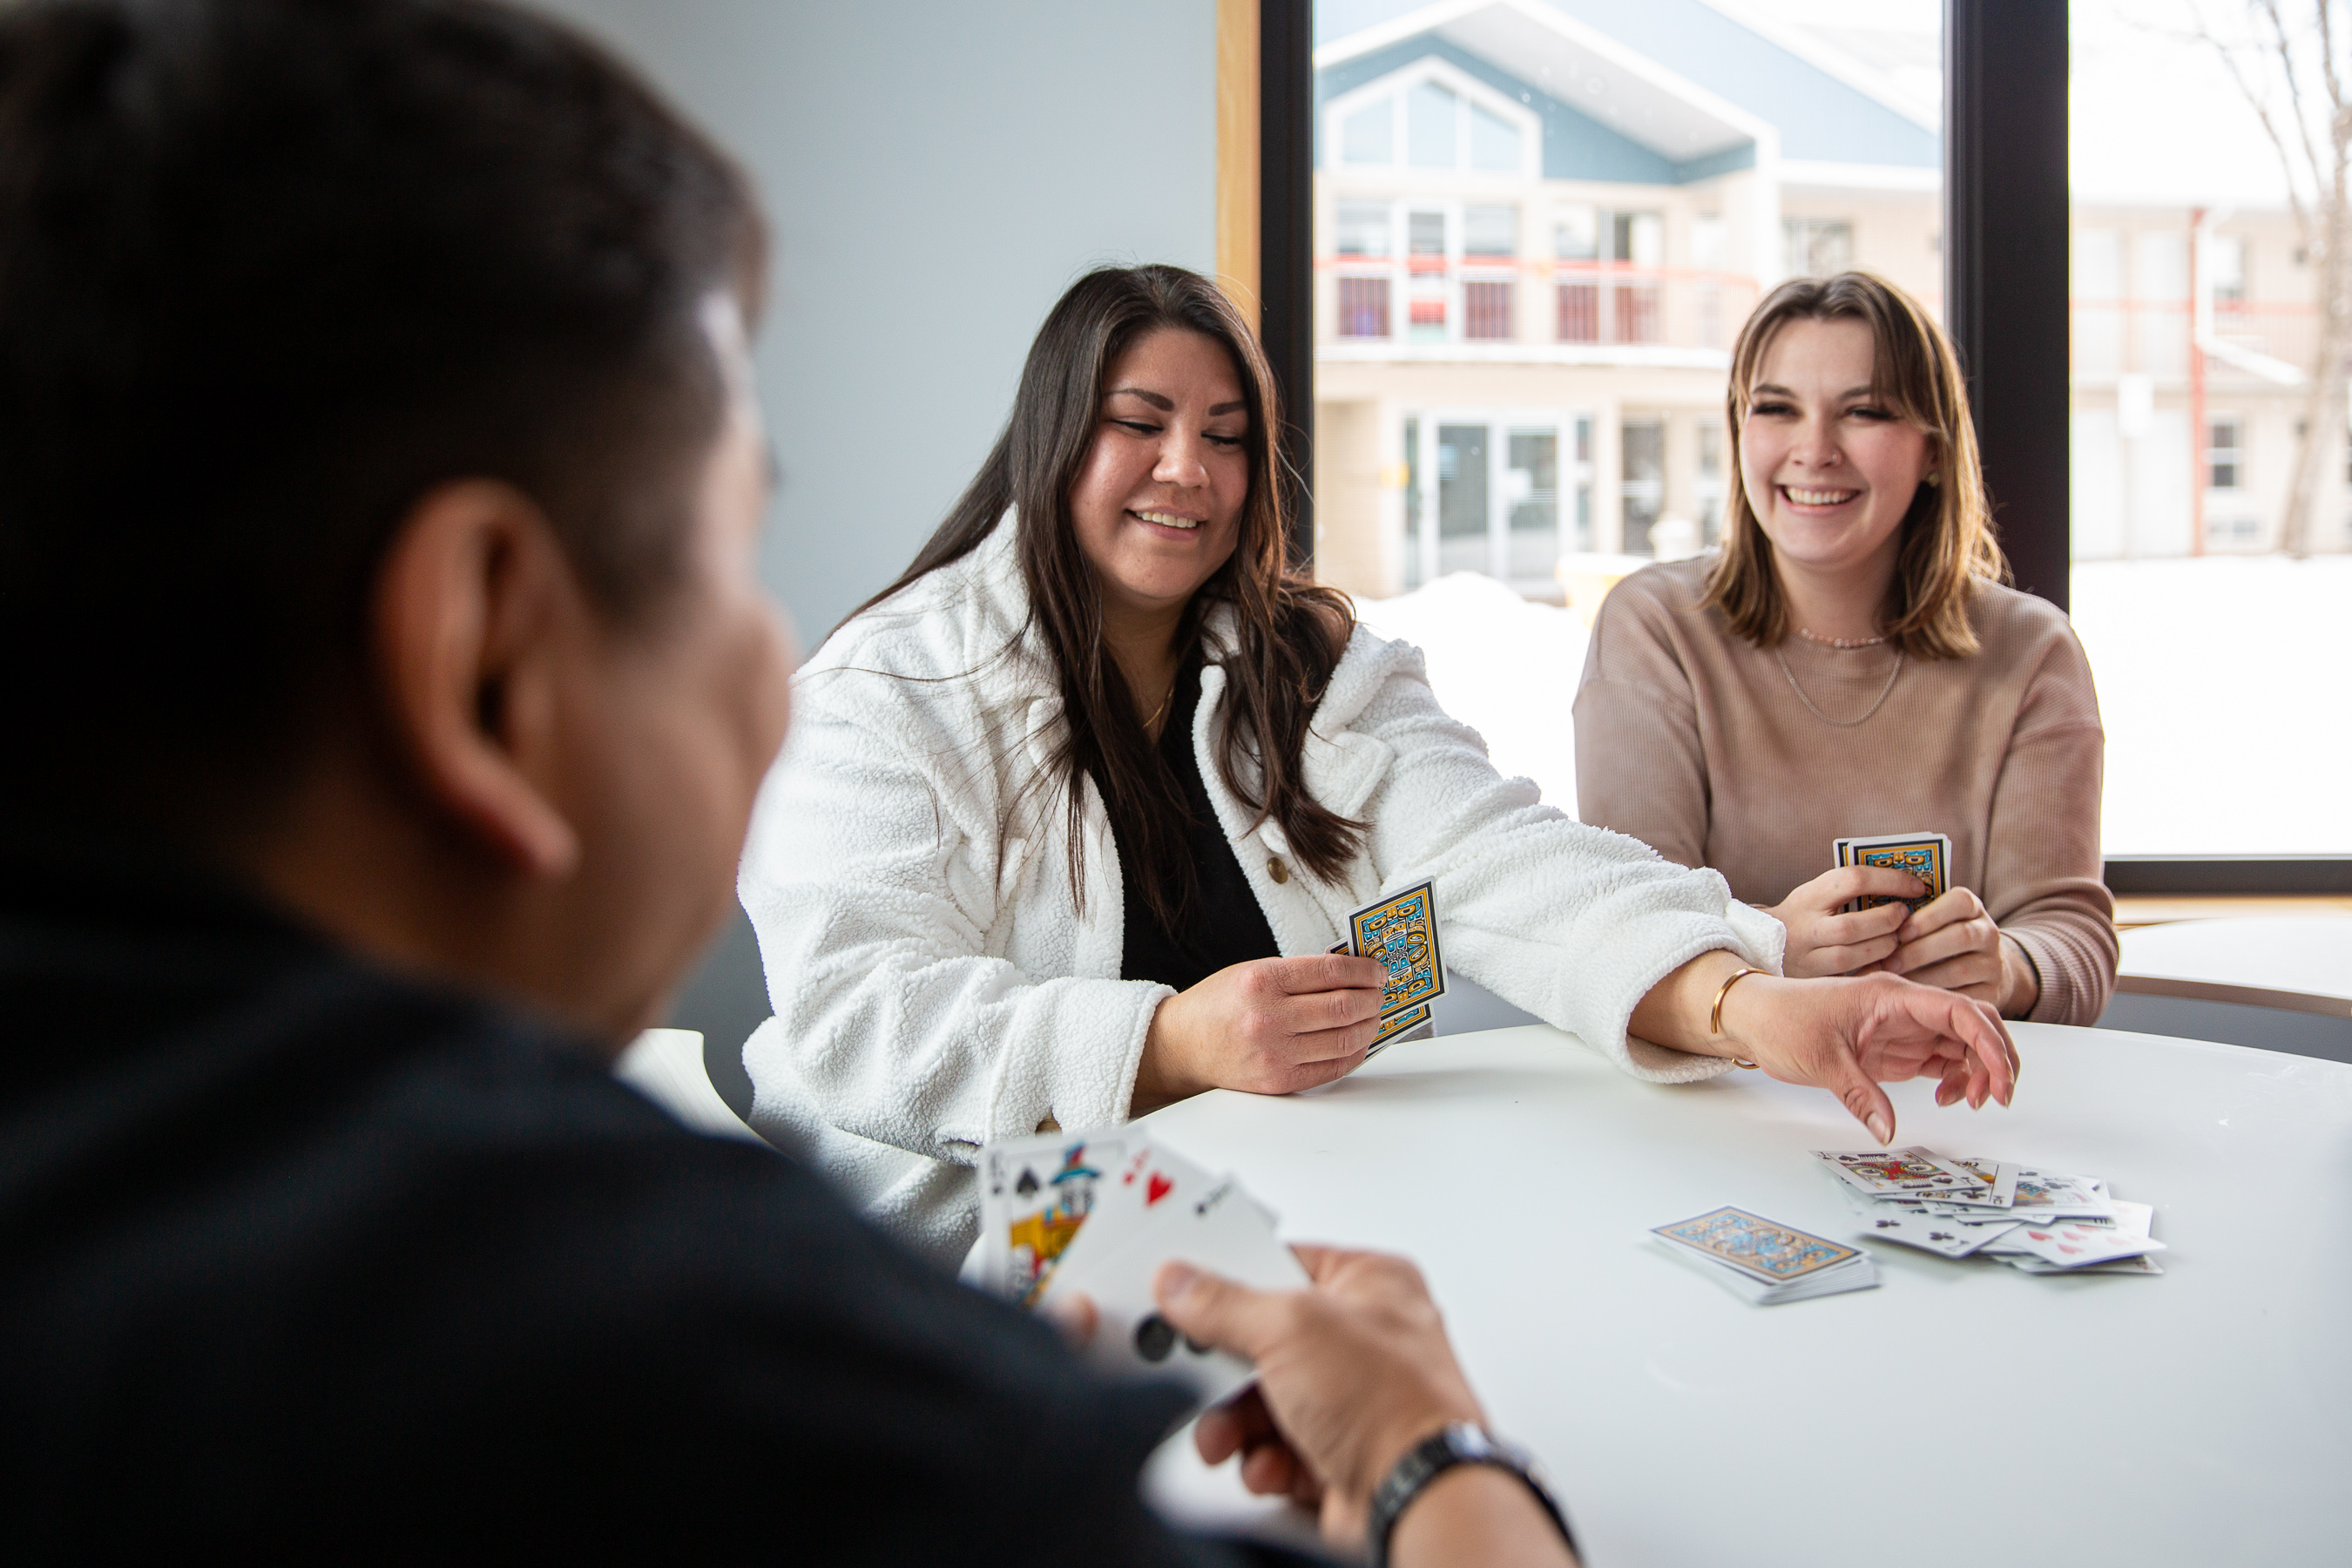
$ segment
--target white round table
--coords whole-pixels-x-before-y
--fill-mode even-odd
[[[2116,1195],[2154,1204],[2165,1276],[2040,1277],[1874,1244],[1883,1283],[1874,1290],[1756,1308],[1655,1249],[1645,1230],[1730,1203],[1823,1235],[1851,1237],[1851,1213],[1806,1151],[1871,1142],[1829,1096],[1745,1072],[1684,1088],[1633,1081],[1570,1037],[1538,1026],[1400,1045],[1349,1080],[1286,1100],[1213,1092],[1146,1118],[1151,1134],[1213,1169],[1231,1171],[1281,1215],[1283,1235],[1409,1253],[1424,1268],[1496,1429],[1530,1446],[1550,1470],[1594,1565],[2063,1563],[2307,1564],[2352,1559],[2352,1067],[2226,1046],[2110,1031],[2015,1026],[2024,1066],[2014,1108],[1937,1109],[1926,1081],[1891,1087],[1902,1142],[2105,1176]],[[1181,1515],[1235,1518],[1267,1508],[1172,1443],[1149,1477],[1154,1499]]]

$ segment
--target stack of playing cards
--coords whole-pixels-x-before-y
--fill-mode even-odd
[[[1060,1133],[986,1145],[980,1160],[982,1233],[971,1267],[981,1287],[1025,1305],[1048,1305],[1083,1293],[1096,1307],[1098,1328],[1083,1353],[1108,1373],[1181,1380],[1202,1405],[1223,1400],[1249,1381],[1252,1369],[1234,1357],[1187,1341],[1160,1315],[1150,1287],[1161,1264],[1179,1259],[1260,1289],[1299,1289],[1310,1283],[1301,1265],[1275,1235],[1276,1217],[1228,1176],[1217,1177],[1129,1128],[1091,1134]]]
[[[1815,1157],[1832,1173],[1859,1216],[1858,1235],[1916,1247],[1948,1258],[1983,1258],[2032,1273],[2083,1272],[2161,1274],[2151,1254],[2167,1249],[2151,1237],[2153,1206],[2115,1199],[2103,1180],[1979,1157],[1949,1158],[1916,1145],[1906,1149],[1853,1152],[1815,1152]]]
[[[1874,1260],[1860,1249],[1808,1234],[1736,1207],[1727,1206],[1652,1231],[1675,1257],[1686,1261],[1752,1303],[1767,1305],[1875,1287],[1878,1282]]]
[[[1378,1030],[1366,1056],[1367,1060],[1398,1040],[1423,1037],[1433,1018],[1430,1004],[1445,991],[1445,975],[1438,942],[1432,884],[1425,882],[1357,910],[1349,918],[1348,938],[1328,950],[1333,953],[1380,959],[1387,967]]]
[[[1882,867],[1910,873],[1926,885],[1927,891],[1918,898],[1904,900],[1884,895],[1871,895],[1852,901],[1847,908],[1858,910],[1900,901],[1916,910],[1942,895],[1949,885],[1950,840],[1943,833],[1914,833],[1842,837],[1833,840],[1834,865],[1838,868],[1853,866]]]

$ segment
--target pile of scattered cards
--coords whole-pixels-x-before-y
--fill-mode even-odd
[[[1387,967],[1378,1030],[1366,1056],[1367,1060],[1400,1039],[1421,1037],[1433,1019],[1430,1004],[1445,991],[1444,971],[1439,948],[1432,884],[1425,882],[1355,911],[1349,918],[1348,938],[1328,950],[1333,953],[1380,959]]]
[[[1652,1231],[1674,1257],[1687,1261],[1753,1304],[1770,1305],[1877,1286],[1875,1265],[1867,1254],[1854,1247],[1808,1234],[1736,1207],[1727,1206]]]
[[[1129,1128],[1090,1134],[1059,1133],[987,1145],[980,1160],[982,1236],[966,1278],[1024,1306],[1048,1305],[1081,1293],[1093,1300],[1098,1327],[1084,1353],[1112,1373],[1174,1378],[1187,1384],[1203,1405],[1222,1401],[1253,1375],[1246,1363],[1181,1338],[1160,1313],[1150,1287],[1161,1263],[1180,1259],[1261,1289],[1302,1289],[1309,1280],[1294,1255],[1275,1237],[1276,1217],[1228,1176],[1216,1177]]]
[[[2153,1206],[2116,1199],[2103,1180],[1981,1158],[1948,1158],[1917,1147],[1856,1152],[1814,1152],[1857,1211],[1860,1236],[1900,1243],[1949,1258],[1990,1258],[2029,1273],[2162,1273],[2151,1255],[2166,1248],[2151,1237]]]

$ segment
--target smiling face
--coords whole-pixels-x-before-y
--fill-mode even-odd
[[[1868,573],[1890,575],[1900,543],[1899,527],[1936,456],[1930,437],[1874,398],[1874,342],[1870,326],[1859,321],[1799,319],[1780,330],[1760,360],[1740,437],[1740,472],[1747,499],[1780,566],[1826,577]]]
[[[1129,620],[1174,615],[1234,553],[1249,485],[1249,413],[1233,357],[1215,339],[1188,330],[1160,327],[1138,339],[1115,360],[1106,379],[1094,441],[1071,487],[1069,500],[1078,544],[1101,589],[1107,616]]]

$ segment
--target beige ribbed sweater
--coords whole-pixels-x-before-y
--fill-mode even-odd
[[[2089,667],[2065,617],[2045,600],[1989,585],[1971,608],[1980,652],[1959,660],[1905,659],[1898,676],[1890,647],[1840,651],[1790,636],[1776,653],[1732,636],[1720,611],[1697,607],[1711,557],[1645,568],[1618,584],[1597,616],[1574,710],[1579,802],[1583,820],[1634,836],[1678,863],[1717,868],[1741,900],[1769,906],[1832,866],[1835,837],[1937,831],[1951,837],[1953,885],[1971,888],[2034,963],[2042,986],[2032,1021],[2090,1025],[2105,1007],[2118,954],[2097,839],[2104,739]],[[1840,729],[1807,710],[1790,678],[1831,720],[1860,718],[1885,690],[1885,700],[1864,722]]]

